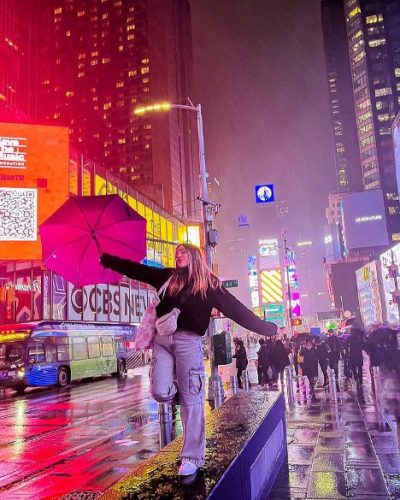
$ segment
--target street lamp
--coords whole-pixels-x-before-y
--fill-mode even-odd
[[[218,206],[211,202],[208,197],[207,176],[205,160],[203,122],[201,107],[200,103],[196,106],[189,100],[190,104],[186,105],[180,104],[172,104],[168,102],[163,102],[140,106],[134,109],[134,115],[141,115],[154,112],[170,111],[172,109],[181,109],[190,111],[196,113],[199,151],[200,178],[201,180],[201,197],[197,198],[202,202],[203,208],[203,217],[206,257],[209,268],[212,269],[212,249],[218,242],[217,232],[212,228],[213,212]],[[214,323],[212,319],[208,328],[209,335],[209,341],[211,357],[211,374],[209,386],[209,399],[214,399],[214,390],[215,384],[222,388],[222,383],[221,378],[218,372],[218,366],[215,364],[214,357],[212,337],[214,334]]]

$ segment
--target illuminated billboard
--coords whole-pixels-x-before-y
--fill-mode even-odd
[[[393,145],[395,161],[396,171],[397,185],[398,193],[400,193],[400,111],[396,117],[392,125],[392,129]]]
[[[268,303],[276,303],[283,302],[283,292],[282,277],[280,268],[272,270],[261,270],[260,273],[261,295],[261,299],[263,304]]]
[[[280,267],[280,262],[278,241],[275,237],[270,239],[262,239],[258,240],[259,250],[260,268],[261,270],[268,269],[274,269]]]
[[[38,226],[54,212],[68,197],[68,129],[63,127],[57,127],[10,123],[0,123],[0,260],[32,260],[41,259],[41,244],[38,235]]]
[[[359,248],[387,246],[389,242],[387,229],[383,194],[380,189],[351,193],[342,196],[343,230],[346,248],[349,250]]]
[[[371,262],[366,264],[356,271],[356,278],[361,317],[363,322],[364,327],[384,322],[381,295],[379,268],[380,264],[376,261]]]
[[[398,280],[397,276],[400,268],[400,244],[398,244],[380,255],[383,297],[386,315],[386,320],[389,324],[398,323],[400,322],[399,309],[400,297],[398,287]]]

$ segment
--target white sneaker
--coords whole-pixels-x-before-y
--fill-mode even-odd
[[[198,469],[198,466],[197,466],[192,462],[186,459],[183,459],[181,464],[179,468],[178,475],[183,476],[188,476],[196,473]]]

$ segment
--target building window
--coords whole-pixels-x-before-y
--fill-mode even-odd
[[[373,24],[378,22],[382,22],[383,21],[383,17],[382,14],[377,14],[379,15],[375,15],[367,16],[366,19],[366,24]]]
[[[392,90],[391,87],[387,87],[383,88],[377,89],[375,91],[375,97],[380,97],[386,95],[390,95],[392,94]]]
[[[381,38],[381,39],[370,40],[368,43],[370,47],[375,47],[379,46],[384,45],[386,44],[386,40],[385,38]]]

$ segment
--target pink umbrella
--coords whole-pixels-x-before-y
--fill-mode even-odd
[[[146,257],[146,220],[134,210],[116,194],[100,196],[74,196],[69,199],[39,227],[42,244],[43,263],[49,269],[62,276],[76,286],[105,283],[117,283],[121,278],[120,274],[105,268],[100,264],[99,259],[102,251],[138,262]]]

